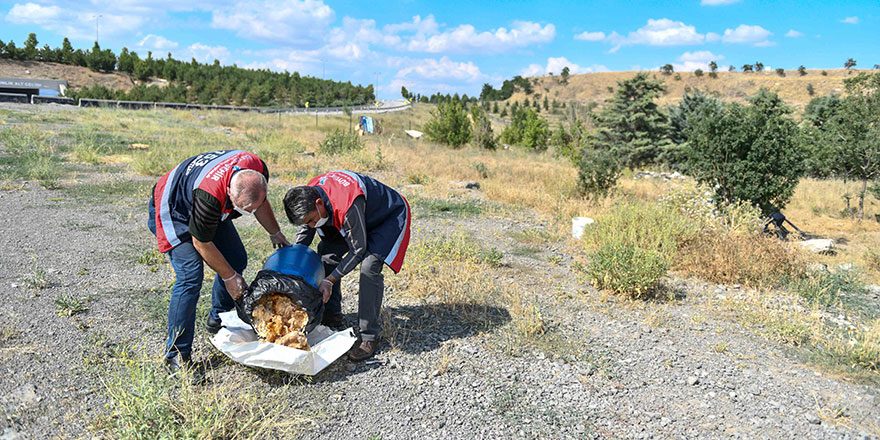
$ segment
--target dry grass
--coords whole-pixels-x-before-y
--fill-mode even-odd
[[[681,80],[675,80],[674,75],[668,76],[656,72],[651,74],[664,81],[668,91],[657,100],[660,105],[677,104],[686,88],[699,89],[718,93],[723,99],[742,102],[763,87],[776,91],[789,104],[800,110],[812,99],[807,90],[807,84],[812,84],[816,96],[823,96],[832,92],[843,93],[843,79],[857,74],[857,72],[848,73],[843,69],[827,70],[828,76],[821,76],[821,70],[807,70],[807,76],[801,76],[794,70],[786,71],[786,77],[780,77],[773,71],[747,73],[739,72],[727,72],[727,65],[719,67],[718,78],[698,77],[692,72],[680,72]],[[536,95],[547,96],[560,102],[576,101],[601,103],[612,95],[608,88],[616,89],[617,82],[634,76],[637,72],[600,72],[570,76],[568,85],[564,85],[559,82],[559,76],[530,78],[538,82],[533,88]],[[523,101],[526,97],[521,91],[511,96],[510,101]],[[528,99],[535,100],[534,94]]]
[[[682,249],[675,265],[676,269],[689,276],[721,284],[739,284],[756,288],[771,287],[788,277],[798,277],[804,272],[805,259],[799,250],[788,244],[774,238],[756,235],[728,234],[706,235],[698,239],[692,240]]]

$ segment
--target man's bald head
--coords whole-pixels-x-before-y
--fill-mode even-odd
[[[231,179],[230,184],[229,196],[235,206],[250,211],[257,209],[266,199],[267,189],[267,182],[265,176],[261,173],[254,170],[245,169],[236,172]]]

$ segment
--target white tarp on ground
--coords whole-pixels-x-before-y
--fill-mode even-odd
[[[404,130],[405,133],[409,136],[413,138],[418,139],[422,137],[424,133],[421,132],[416,130]]]
[[[312,351],[305,351],[259,340],[258,336],[248,324],[240,320],[234,311],[219,314],[224,327],[211,339],[211,343],[219,350],[235,361],[249,366],[273,369],[296,374],[315,375],[347,352],[355,344],[356,338],[352,329],[335,332],[327,327],[320,325],[307,335],[307,339]]]

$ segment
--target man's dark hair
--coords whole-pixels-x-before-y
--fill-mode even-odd
[[[290,222],[295,225],[301,225],[305,216],[317,210],[315,202],[321,196],[316,188],[311,186],[299,186],[290,189],[286,194],[283,201],[285,212]]]

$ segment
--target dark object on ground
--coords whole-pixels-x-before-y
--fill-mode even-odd
[[[322,300],[322,296],[318,290],[298,276],[285,274],[271,270],[261,270],[240,300],[236,302],[236,309],[240,319],[253,326],[253,311],[262,297],[275,293],[285,295],[306,312],[309,318],[304,330],[305,334],[309,332],[322,322],[324,310],[324,304]]]
[[[378,345],[380,341],[376,340],[369,341],[363,341],[355,347],[349,351],[348,356],[351,361],[358,362],[363,361],[373,356]]]
[[[769,215],[768,221],[765,224],[763,230],[764,234],[774,234],[781,240],[785,241],[790,233],[784,226],[784,223],[788,223],[793,228],[800,233],[801,238],[807,238],[807,234],[805,233],[792,223],[780,212],[777,211]],[[774,224],[774,230],[770,229],[770,224]]]
[[[168,373],[172,375],[177,373],[181,368],[193,368],[193,363],[191,359],[191,353],[185,353],[169,358],[165,357],[165,366]]]
[[[222,327],[222,323],[218,320],[216,320],[209,316],[207,321],[206,328],[208,333],[212,335],[216,334],[220,329]]]

